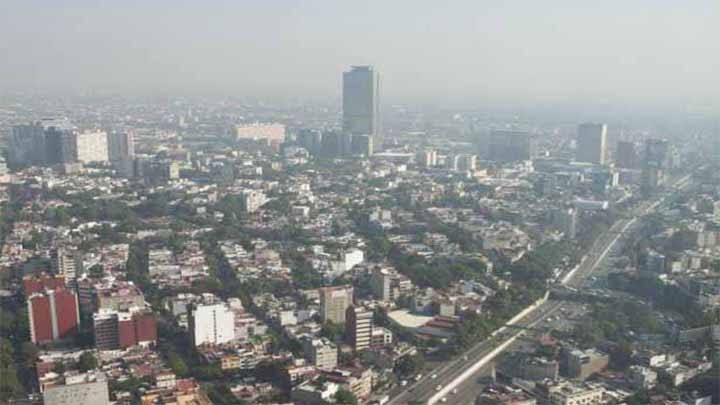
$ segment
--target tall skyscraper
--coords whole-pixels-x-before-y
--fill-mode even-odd
[[[372,138],[370,145],[382,145],[380,122],[380,107],[379,103],[380,89],[379,73],[371,66],[352,66],[350,71],[343,73],[343,131],[353,136],[361,136],[366,135]]]
[[[130,159],[134,156],[134,137],[132,132],[111,132],[107,134],[107,139],[109,160],[112,162],[123,161]]]
[[[576,142],[576,160],[580,162],[585,162],[602,165],[607,164],[607,126],[603,124],[583,123],[578,128]]]
[[[632,169],[636,169],[638,166],[638,156],[633,142],[621,141],[617,143],[617,151],[616,162],[617,166],[621,168]]]
[[[12,167],[18,167],[43,164],[45,161],[45,128],[39,123],[30,123],[32,124],[14,126],[8,140],[8,164]]]
[[[345,317],[347,308],[351,306],[353,302],[353,288],[350,286],[339,286],[335,287],[326,287],[321,289],[320,293],[321,317],[323,322],[331,322],[337,324],[344,324],[346,319]]]
[[[665,182],[665,173],[668,167],[669,145],[668,141],[660,139],[648,139],[645,143],[645,148],[643,156],[641,186],[641,190],[645,193],[651,193]]]

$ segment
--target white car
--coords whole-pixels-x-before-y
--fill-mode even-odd
[[[400,383],[400,385],[404,387],[405,386],[409,383],[408,382],[407,380],[402,380]]]
[[[447,398],[445,397],[444,396],[441,400],[441,402],[445,403],[446,401],[447,403]]]
[[[442,389],[442,385],[437,385],[436,387],[436,391],[440,391]]]
[[[457,394],[458,392],[457,388],[455,388],[452,390],[452,394]]]
[[[432,374],[431,377],[431,379],[436,379],[437,378],[437,374]]]

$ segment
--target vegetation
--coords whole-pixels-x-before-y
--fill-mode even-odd
[[[345,389],[341,389],[337,391],[334,398],[337,404],[350,405],[357,405],[358,402],[357,399],[353,393]]]
[[[394,372],[401,376],[408,377],[413,376],[422,371],[425,366],[425,359],[422,353],[417,353],[413,355],[408,355],[401,358],[397,363],[395,367]]]

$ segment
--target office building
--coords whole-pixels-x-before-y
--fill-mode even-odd
[[[379,103],[380,91],[380,84],[379,73],[370,66],[353,66],[350,71],[343,73],[343,131],[354,136],[361,135],[366,135],[372,138],[371,144],[378,146],[382,145],[380,126],[380,107]]]
[[[373,148],[374,146],[373,141],[373,137],[369,135],[352,135],[351,140],[351,146],[352,154],[355,155],[371,156],[373,153]]]
[[[41,165],[45,163],[45,152],[46,148],[45,143],[45,128],[40,122],[14,126],[8,140],[8,165],[13,168],[36,165]]]
[[[320,294],[321,316],[322,322],[331,322],[337,324],[344,324],[346,317],[346,310],[353,304],[353,288],[350,286],[338,286],[334,287],[325,287],[320,289]]]
[[[303,344],[305,355],[310,363],[319,368],[333,369],[337,366],[338,360],[338,353],[337,346],[332,342],[325,338],[314,338],[312,339],[306,339]]]
[[[632,142],[620,141],[617,145],[617,150],[616,163],[617,167],[621,168],[630,169],[637,169],[639,166],[639,160],[635,145],[636,144]]]
[[[44,405],[110,405],[108,385],[105,375],[100,372],[94,371],[82,374],[65,376],[61,384],[53,385],[45,388],[43,393]]]
[[[437,166],[438,160],[438,155],[436,150],[425,150],[418,153],[417,159],[418,163],[421,167],[428,168],[432,167]]]
[[[645,143],[643,158],[641,180],[641,190],[645,193],[651,193],[664,184],[666,172],[668,168],[669,144],[666,140],[658,139],[648,139]]]
[[[63,276],[68,284],[74,284],[77,277],[83,273],[83,269],[82,256],[79,252],[61,247],[51,249],[50,255],[51,263],[51,271],[56,275]]]
[[[488,142],[487,159],[499,162],[508,162],[529,160],[533,158],[535,153],[534,140],[532,134],[522,131],[495,130],[491,132]]]
[[[474,172],[477,168],[477,156],[470,154],[462,154],[458,155],[457,164],[457,170],[464,171],[469,171]]]
[[[135,154],[134,147],[134,136],[132,132],[109,132],[107,136],[108,157],[111,162],[127,161],[133,158]]]
[[[584,123],[579,126],[577,131],[576,146],[576,161],[603,165],[607,163],[607,126],[603,124]]]
[[[319,130],[309,129],[303,129],[298,132],[297,139],[298,144],[307,150],[311,154],[317,156],[321,154],[322,150],[323,132]]]
[[[150,345],[155,343],[157,339],[157,329],[155,317],[151,313],[141,312],[140,311],[134,312],[125,311],[121,312],[102,310],[93,316],[95,343],[98,350],[111,350],[124,349],[138,345]]]
[[[583,351],[575,349],[575,350],[566,351],[565,356],[567,375],[570,378],[583,380],[594,374],[603,370],[608,366],[609,360],[609,355],[591,349]]]
[[[109,157],[108,148],[108,137],[106,132],[102,131],[88,131],[86,132],[82,132],[74,133],[74,137],[72,136],[68,137],[68,139],[73,139],[76,143],[74,150],[76,154],[71,161],[74,162],[88,163],[93,162],[107,162]],[[65,162],[68,162],[68,158],[66,154],[65,158]]]
[[[348,340],[348,342],[356,352],[369,348],[372,337],[372,330],[373,312],[364,308],[351,306],[347,308],[346,314],[345,331],[345,335]]]
[[[31,342],[38,344],[46,343],[68,338],[75,335],[78,331],[80,320],[77,294],[73,291],[62,288],[31,294],[27,300]]]
[[[192,310],[189,321],[189,325],[195,346],[208,345],[219,345],[229,343],[235,339],[235,313],[224,303],[216,303],[212,304],[201,304]]]

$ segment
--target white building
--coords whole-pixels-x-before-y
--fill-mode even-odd
[[[235,339],[235,316],[233,311],[224,303],[217,303],[213,304],[203,304],[199,305],[192,311],[192,315],[190,321],[190,326],[195,346],[199,346],[205,344],[216,345],[229,343]]]
[[[76,134],[77,156],[77,161],[84,163],[91,162],[107,162],[109,157],[107,133],[103,131],[96,132],[85,132]]]
[[[241,195],[242,203],[244,209],[246,213],[252,213],[257,211],[261,207],[268,201],[264,193],[260,191],[254,190],[244,190]]]

